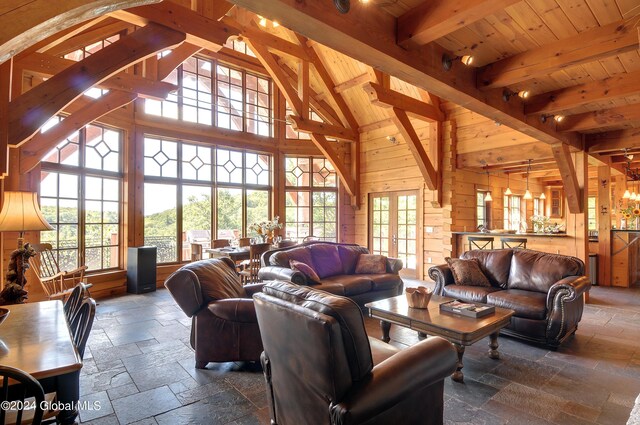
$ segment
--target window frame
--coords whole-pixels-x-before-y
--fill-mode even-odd
[[[512,194],[512,195],[503,195],[503,221],[505,229],[510,230],[520,231],[522,224],[527,219],[523,216],[523,212],[526,216],[526,203],[523,202],[523,196]],[[514,217],[517,217],[517,226],[514,221]],[[514,206],[516,199],[518,205]]]

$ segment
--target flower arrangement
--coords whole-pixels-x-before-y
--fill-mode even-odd
[[[626,222],[620,227],[623,228],[627,226],[638,228],[640,217],[640,204],[630,205],[625,208],[619,209],[620,213]],[[637,221],[636,222],[635,227],[633,224],[633,220]]]
[[[253,223],[249,226],[249,230],[255,232],[265,240],[273,236],[274,230],[283,228],[283,224],[279,222],[279,216],[275,216],[272,220],[263,221],[258,223],[258,222]]]
[[[535,232],[544,232],[546,228],[549,224],[550,222],[550,218],[546,216],[542,215],[533,215],[531,218],[532,225]]]

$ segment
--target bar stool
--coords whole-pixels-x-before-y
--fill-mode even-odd
[[[469,250],[477,249],[482,250],[488,249],[493,250],[494,248],[494,237],[483,237],[469,236],[468,238],[469,246]]]
[[[522,249],[526,249],[527,242],[527,238],[506,237],[502,237],[501,239],[502,247],[503,249],[507,248]]]

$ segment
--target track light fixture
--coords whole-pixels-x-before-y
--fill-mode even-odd
[[[512,91],[508,89],[504,89],[503,92],[502,97],[505,102],[508,102],[511,97],[516,95],[522,99],[527,99],[531,93],[527,90],[523,90],[516,92]]]
[[[459,59],[464,65],[468,66],[472,64],[474,58],[471,55],[457,56],[452,57],[445,53],[442,57],[442,66],[445,71],[449,71],[452,67],[454,61]]]
[[[557,123],[559,123],[564,120],[565,116],[563,115],[556,115],[550,114],[548,115],[544,114],[540,116],[540,119],[542,123],[546,123],[547,121],[552,119]]]

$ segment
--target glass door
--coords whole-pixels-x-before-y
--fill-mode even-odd
[[[379,193],[370,195],[369,218],[369,246],[372,253],[402,259],[404,267],[400,274],[404,277],[417,278],[418,265],[421,260],[421,254],[418,248],[418,234],[420,213],[418,191],[404,191],[400,192]]]

